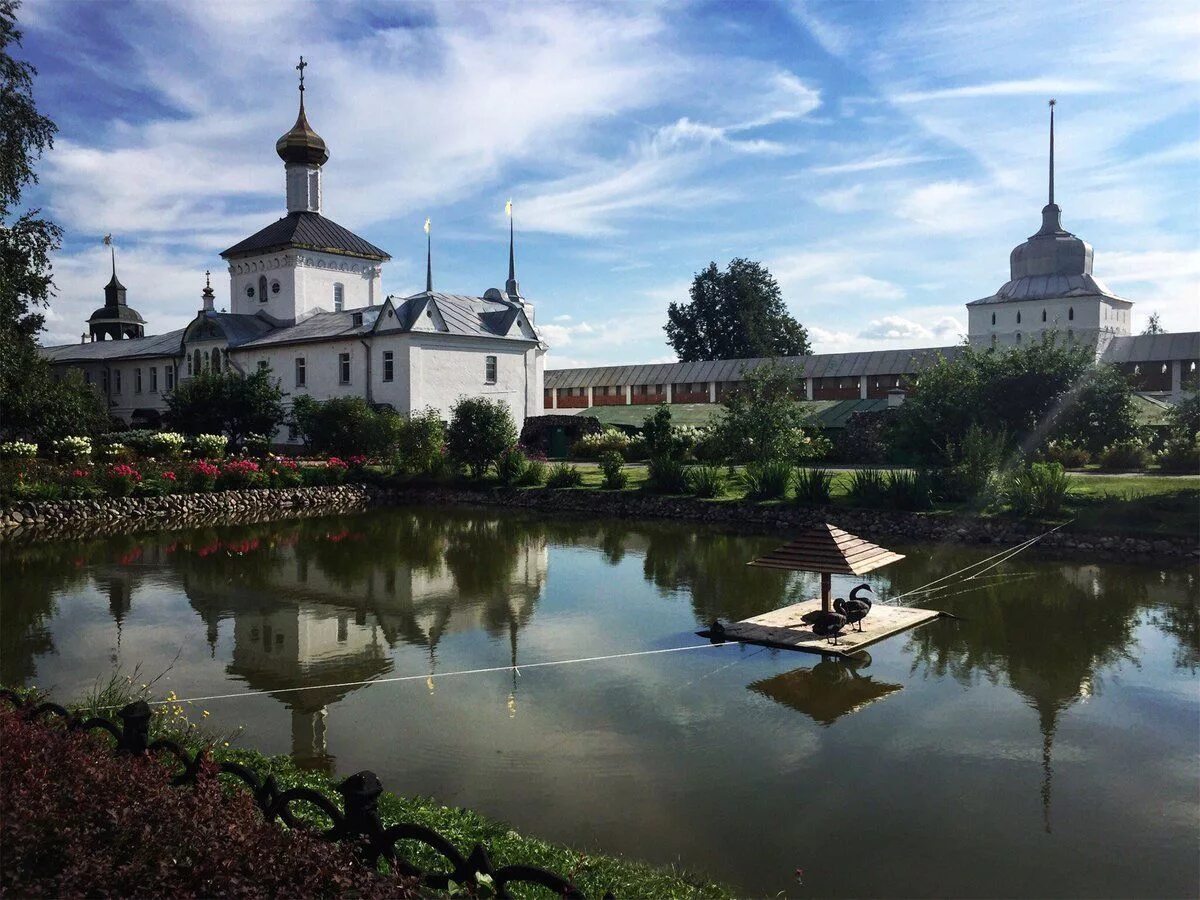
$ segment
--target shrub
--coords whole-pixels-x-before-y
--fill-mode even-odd
[[[334,485],[343,483],[345,480],[350,468],[349,464],[340,458],[335,456],[330,456],[325,462],[324,467],[313,467],[324,475],[321,483]]]
[[[1035,463],[1013,471],[1007,477],[1003,494],[1004,500],[1016,515],[1034,517],[1051,517],[1059,514],[1071,492],[1070,478],[1060,463]]]
[[[545,483],[548,488],[558,489],[579,487],[582,483],[582,474],[578,468],[563,462],[551,466]]]
[[[300,485],[302,481],[297,462],[289,457],[270,457],[265,464],[264,472],[272,487],[292,487]]]
[[[206,460],[197,460],[187,470],[185,476],[185,486],[192,492],[207,492],[213,490],[221,471],[218,466]]]
[[[107,445],[120,444],[128,448],[141,457],[147,457],[153,455],[153,443],[159,432],[149,429],[132,429],[124,431],[104,433],[98,439],[98,443],[102,443]]]
[[[356,454],[389,456],[395,448],[402,425],[401,417],[391,409],[373,407],[361,397],[342,397],[320,402],[307,395],[295,398],[292,409],[292,424],[310,449],[316,452],[346,457]]]
[[[1149,452],[1141,441],[1137,440],[1116,441],[1102,451],[1098,460],[1100,467],[1105,470],[1133,470],[1145,468],[1149,461]]]
[[[706,499],[716,498],[723,494],[725,486],[725,474],[720,466],[711,464],[697,465],[690,471],[689,476],[692,489],[697,496]]]
[[[623,453],[627,450],[631,442],[631,438],[625,433],[612,428],[599,433],[585,435],[575,442],[570,451],[573,458],[584,459],[598,459],[605,453],[612,451]]]
[[[793,465],[787,460],[769,460],[765,462],[751,462],[746,465],[740,475],[740,480],[746,491],[748,497],[761,500],[768,499],[777,499],[785,497],[793,474]]]
[[[225,789],[212,762],[204,763],[196,786],[173,787],[171,767],[151,757],[114,756],[104,738],[29,721],[7,709],[0,711],[0,757],[5,761],[5,777],[0,780],[0,845],[5,847],[0,892],[13,897],[151,896],[170,897],[221,896],[356,896],[365,898],[417,896],[414,883],[396,876],[379,876],[354,858],[354,847],[324,840],[307,828],[286,829],[265,819],[246,789]]]
[[[142,481],[142,475],[135,467],[126,463],[121,463],[109,467],[104,474],[103,481],[105,489],[110,496],[121,497],[127,496],[132,493],[135,485]]]
[[[648,459],[649,455],[648,448],[645,440],[641,435],[633,437],[625,452],[626,459],[630,461],[638,461]]]
[[[1183,436],[1168,438],[1157,460],[1162,469],[1169,472],[1196,474],[1200,473],[1200,433],[1190,437]]]
[[[396,438],[396,454],[397,468],[404,473],[433,475],[444,466],[444,449],[446,441],[446,426],[437,410],[428,408],[421,412],[412,414],[398,423]]]
[[[687,468],[680,458],[669,456],[652,457],[648,465],[648,473],[647,486],[655,492],[665,494],[684,494],[689,493],[691,488],[688,476]]]
[[[447,445],[450,456],[457,462],[467,467],[474,479],[482,478],[489,466],[493,465],[506,450],[517,443],[517,434],[508,405],[504,401],[477,397],[463,397],[456,402],[452,410],[451,420],[447,433]]]
[[[17,440],[0,444],[0,458],[9,459],[31,459],[37,456],[38,445],[34,443],[29,443]]]
[[[517,480],[516,484],[519,486],[537,486],[542,484],[546,481],[547,475],[547,465],[543,460],[537,459],[529,459],[522,473]]]
[[[522,451],[518,447],[514,446],[504,451],[495,463],[496,473],[501,483],[507,486],[515,485],[519,479],[528,463]]]
[[[186,438],[181,434],[174,432],[158,432],[149,441],[150,455],[165,459],[175,459],[181,455],[186,443]]]
[[[933,480],[927,470],[918,471],[894,471],[889,473],[886,479],[885,491],[888,504],[894,509],[915,511],[930,509],[933,505],[934,494],[933,487]]]
[[[1091,454],[1083,447],[1068,439],[1050,442],[1043,448],[1041,455],[1046,462],[1058,462],[1065,468],[1081,468],[1087,465],[1091,460]]]
[[[225,435],[215,434],[198,434],[193,440],[196,452],[201,458],[213,460],[223,458],[228,443]]]
[[[816,468],[798,470],[794,480],[796,502],[803,505],[817,506],[826,505],[831,502],[832,485],[834,476],[830,470]]]
[[[126,462],[132,462],[135,458],[134,451],[119,442],[116,443],[95,444],[93,452],[98,459],[107,463]]]
[[[623,489],[626,485],[628,480],[627,474],[623,470],[624,458],[618,450],[612,449],[600,454],[599,464],[604,476],[603,485],[606,489],[617,490]]]
[[[69,436],[54,442],[53,447],[56,457],[67,463],[85,463],[90,459],[93,447],[91,439],[85,436]]]
[[[992,495],[996,474],[1003,460],[1008,441],[1004,433],[990,431],[974,423],[968,428],[960,442],[946,445],[945,456],[950,461],[949,465],[939,471],[936,476],[937,493],[946,499],[954,501],[986,499]]]
[[[887,485],[883,473],[876,469],[859,469],[851,473],[850,481],[847,495],[852,505],[862,507],[877,507],[883,505],[886,497]]]
[[[651,460],[662,458],[680,459],[686,450],[684,442],[672,424],[672,412],[666,404],[662,404],[643,419],[642,436],[646,453]]]
[[[266,456],[270,449],[270,438],[262,434],[252,433],[247,434],[243,442],[243,448],[247,454],[260,458]]]
[[[239,489],[260,486],[263,480],[258,463],[251,460],[242,459],[228,461],[221,467],[217,485],[223,489]]]

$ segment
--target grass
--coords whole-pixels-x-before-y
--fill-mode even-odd
[[[728,887],[673,867],[659,867],[620,856],[593,853],[538,838],[521,835],[506,824],[468,809],[444,806],[432,798],[383,793],[377,804],[385,826],[401,821],[423,825],[436,830],[467,856],[477,842],[484,845],[497,868],[514,863],[538,866],[570,878],[585,895],[599,897],[610,891],[616,897],[726,898],[734,896]],[[234,761],[252,769],[262,776],[273,775],[281,791],[302,786],[316,789],[337,801],[336,779],[300,768],[288,756],[267,756],[251,749],[232,746],[235,736],[214,735],[193,720],[204,715],[200,709],[186,709],[178,702],[155,707],[151,738],[168,737],[187,746],[192,752],[209,745],[213,759]],[[68,708],[116,719],[114,708],[136,699],[150,699],[151,686],[167,672],[142,683],[136,669],[129,675],[113,674],[107,683],[98,683],[90,693]],[[421,845],[405,842],[399,848],[412,863],[424,867],[444,868],[444,860]],[[291,810],[304,823],[323,829],[332,824],[311,805],[297,803]],[[543,890],[515,884],[510,888],[515,897],[545,897]],[[22,696],[37,693],[36,689],[12,688]]]

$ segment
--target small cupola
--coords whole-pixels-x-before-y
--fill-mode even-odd
[[[285,164],[293,164],[311,166],[322,166],[328,161],[329,155],[325,142],[315,131],[307,120],[304,99],[304,70],[308,65],[301,56],[297,69],[300,73],[299,89],[300,93],[300,102],[298,116],[292,128],[277,140],[276,151]]]
[[[94,311],[88,319],[89,330],[93,340],[139,338],[144,336],[144,320],[141,315],[127,305],[126,289],[117,276],[115,269],[115,249],[112,244],[111,235],[105,235],[105,243],[111,247],[112,273],[110,280],[104,288],[105,302],[104,306]]]

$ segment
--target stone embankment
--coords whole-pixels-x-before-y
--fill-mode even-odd
[[[1037,524],[1008,519],[876,510],[808,508],[791,504],[761,504],[747,501],[715,502],[685,497],[667,497],[635,491],[475,489],[413,486],[399,489],[384,489],[363,485],[228,491],[195,495],[24,503],[0,511],[0,537],[7,539],[54,539],[231,524],[241,524],[354,512],[380,506],[419,505],[431,507],[473,505],[602,518],[690,521],[730,530],[762,532],[788,532],[823,521],[832,521],[842,528],[880,542],[915,542],[1015,545],[1046,530]],[[1068,527],[1043,537],[1038,548],[1066,554],[1175,561],[1200,557],[1195,539],[1110,536],[1073,531]]]

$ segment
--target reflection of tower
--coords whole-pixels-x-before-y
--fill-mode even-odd
[[[293,707],[291,714],[291,729],[292,757],[304,767],[322,770],[331,774],[333,770],[333,757],[327,753],[326,727],[327,711],[325,707],[313,710]]]
[[[111,660],[114,665],[119,665],[123,625],[124,620],[131,609],[131,585],[129,580],[123,573],[117,572],[110,577],[107,583],[108,604],[110,613],[116,625],[116,643]]]

